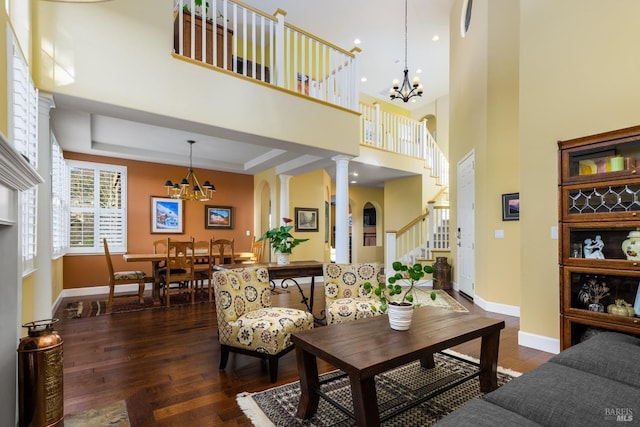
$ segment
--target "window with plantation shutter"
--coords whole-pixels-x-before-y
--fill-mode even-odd
[[[52,190],[52,255],[54,259],[64,255],[68,248],[69,235],[66,220],[69,216],[69,206],[67,186],[68,180],[68,169],[60,147],[56,140],[55,135],[51,135],[51,176],[52,180],[51,184]]]
[[[103,253],[102,239],[107,238],[111,252],[126,252],[126,167],[113,165],[74,161],[69,161],[69,253]]]
[[[8,80],[9,86],[11,114],[11,136],[16,150],[22,154],[34,168],[37,168],[37,144],[38,92],[33,83],[25,60],[15,40],[10,36],[10,45],[11,51],[9,68],[11,76]],[[23,273],[27,273],[33,270],[37,249],[37,186],[20,193],[21,237],[22,251]]]

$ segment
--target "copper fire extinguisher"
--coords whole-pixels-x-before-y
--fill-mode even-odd
[[[63,340],[52,327],[59,319],[47,319],[27,323],[21,326],[28,328],[28,336],[22,338],[18,348],[19,413],[19,427],[44,427],[63,426],[64,422],[63,387],[63,353],[62,348]]]

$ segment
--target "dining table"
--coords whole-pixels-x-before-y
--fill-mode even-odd
[[[152,292],[152,297],[155,305],[160,303],[160,276],[159,271],[163,262],[167,259],[166,253],[125,253],[122,258],[127,262],[150,262],[152,269],[152,276],[154,280]],[[201,265],[208,264],[210,255],[208,250],[196,250],[194,256],[196,259],[196,264]],[[254,255],[252,252],[234,252],[235,261],[240,266],[243,261],[247,261],[252,259]],[[230,253],[224,253],[224,262],[230,261],[231,257]],[[220,258],[218,251],[211,254],[215,258]]]

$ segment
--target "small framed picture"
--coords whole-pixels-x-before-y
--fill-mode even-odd
[[[295,231],[300,232],[309,232],[318,231],[318,208],[295,208]]]
[[[519,193],[511,193],[507,194],[502,194],[502,221],[515,221],[519,220],[520,203],[519,200]]]
[[[151,233],[178,234],[184,233],[184,219],[183,210],[184,202],[183,200],[153,196],[151,198]]]
[[[229,206],[217,206],[205,205],[205,229],[233,229],[233,207]]]

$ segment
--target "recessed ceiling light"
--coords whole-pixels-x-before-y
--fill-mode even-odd
[[[354,40],[354,44],[359,45],[361,42],[362,41],[358,38],[357,38]]]
[[[416,74],[420,74],[424,71],[421,69],[417,69],[416,72]]]
[[[366,82],[367,80],[367,78],[366,77],[362,77],[361,80],[361,82]]]
[[[437,41],[439,40],[439,36],[438,35],[434,35],[432,38],[432,41]]]
[[[412,103],[416,103],[417,101],[415,98],[411,100]]]
[[[354,180],[353,180],[349,182],[351,183],[349,184],[355,184],[358,182]]]
[[[359,176],[358,172],[354,172],[353,171],[352,176],[358,177],[356,176]]]

